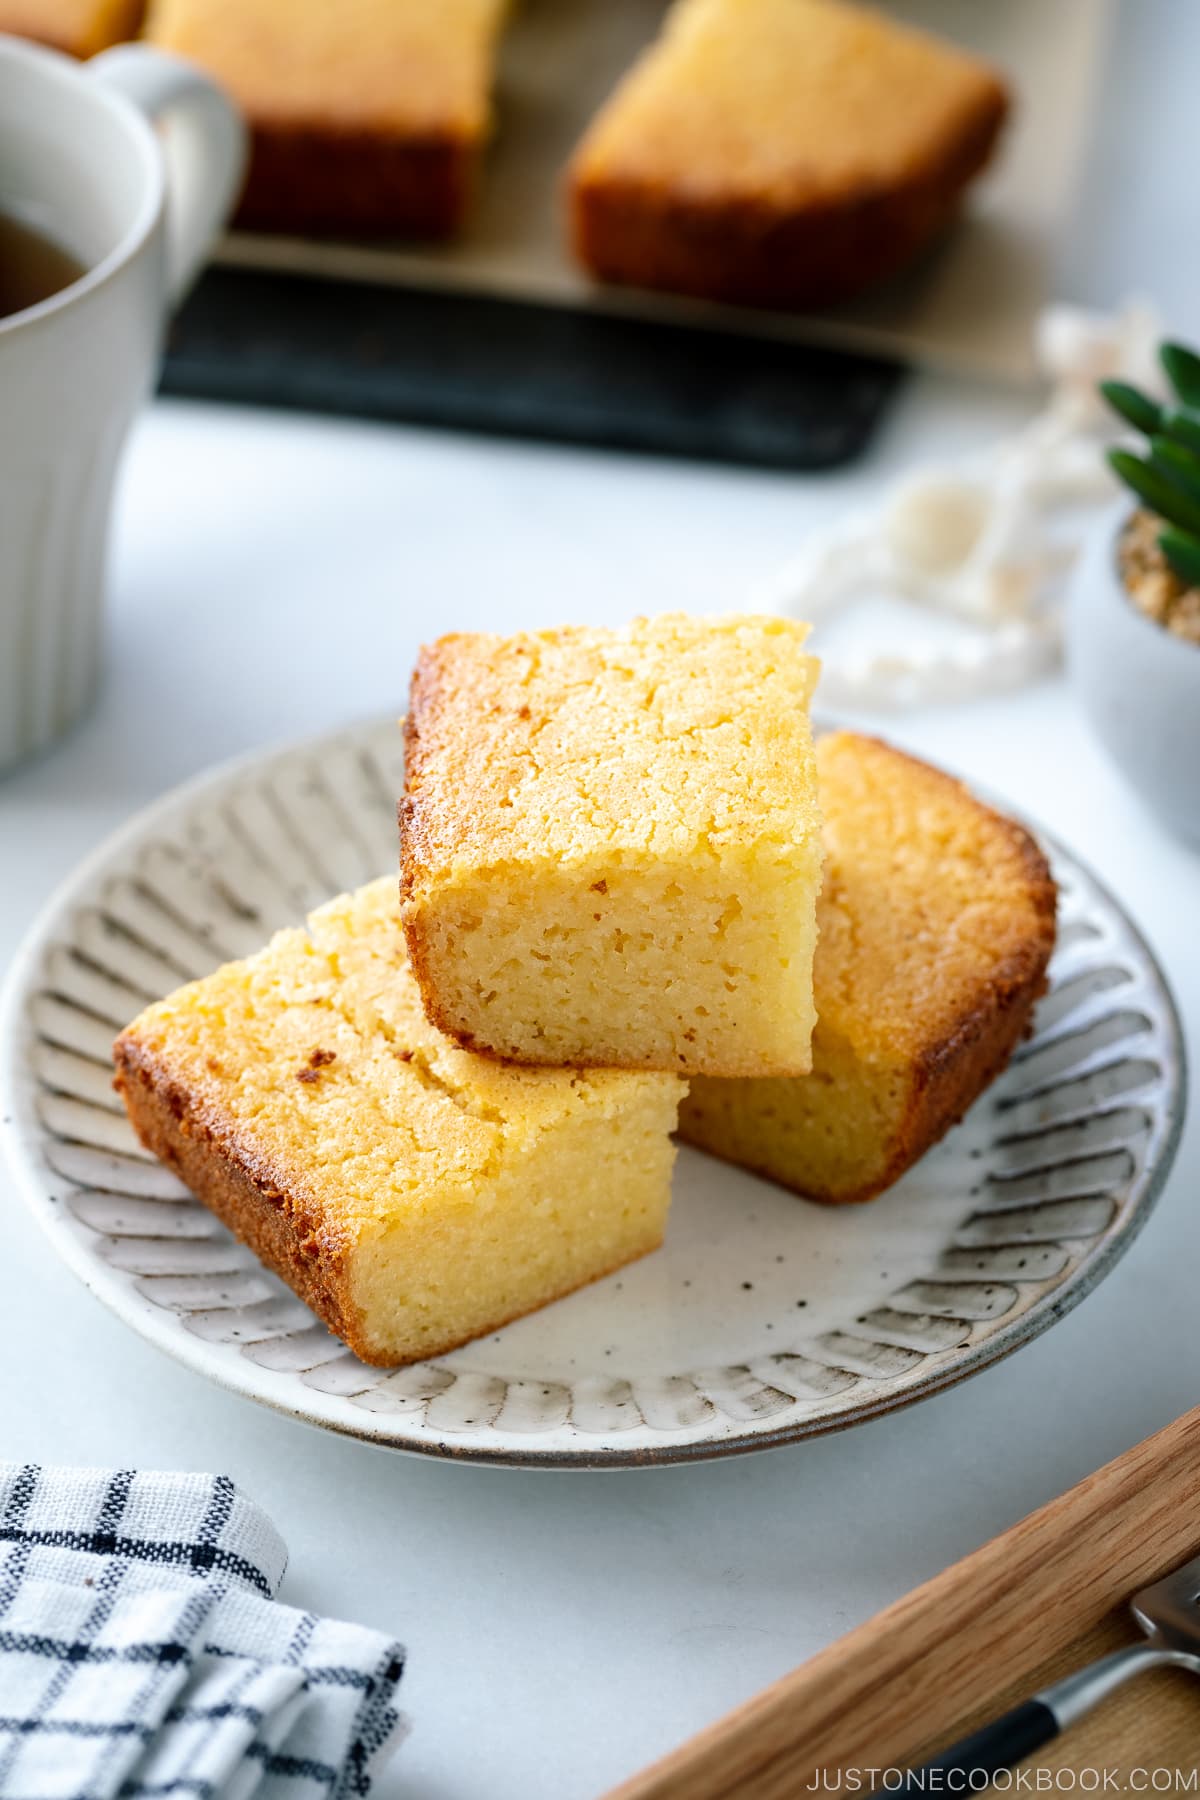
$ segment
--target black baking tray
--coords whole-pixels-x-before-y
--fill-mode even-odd
[[[272,406],[790,470],[821,470],[850,461],[865,448],[903,371],[894,360],[704,328],[465,293],[413,289],[217,266],[207,271],[173,323],[162,380],[165,394]]]

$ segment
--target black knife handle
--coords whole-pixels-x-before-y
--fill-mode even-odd
[[[950,1747],[918,1768],[909,1771],[902,1793],[918,1794],[932,1787],[921,1779],[934,1771],[980,1772],[989,1776],[1012,1767],[1058,1734],[1059,1724],[1054,1712],[1040,1700],[1030,1699]]]

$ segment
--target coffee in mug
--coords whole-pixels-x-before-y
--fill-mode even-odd
[[[0,211],[0,319],[50,298],[82,277],[86,265],[45,231],[11,211]]]

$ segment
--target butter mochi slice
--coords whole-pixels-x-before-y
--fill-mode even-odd
[[[674,1151],[671,1137],[683,1084],[673,1076],[511,1068],[458,1050],[427,1023],[407,962],[393,877],[325,905],[303,929],[283,930],[255,957],[225,966],[147,1009],[117,1038],[117,1084],[139,1137],[366,1362],[386,1367],[437,1355],[560,1297],[657,1247],[664,1235]]]
[[[621,1067],[735,1076],[806,1073],[813,1025],[812,967],[822,847],[809,707],[818,665],[803,649],[809,627],[776,617],[664,614],[614,629],[564,628],[511,636],[453,634],[421,651],[406,726],[406,786],[400,809],[402,915],[413,967],[430,1021],[466,1047],[523,1063]]]
[[[798,1080],[695,1081],[680,1113],[683,1140],[824,1202],[867,1201],[887,1188],[954,1124],[1007,1063],[1030,1023],[1056,937],[1056,890],[1046,859],[1026,829],[978,800],[954,778],[875,739],[839,731],[817,745],[827,851],[814,978],[818,1015],[811,1075]]]
[[[252,133],[252,158],[237,222],[253,230],[371,237],[392,236],[445,239],[463,226],[492,124],[495,59],[509,0],[150,0],[145,34],[153,44],[193,60],[219,80],[244,112]]]
[[[990,159],[1010,104],[1005,85],[993,69],[953,45],[897,22],[883,10],[828,0],[678,0],[667,11],[659,37],[630,70],[594,119],[571,161],[567,187],[573,250],[584,265],[600,279],[724,300],[785,308],[841,301],[899,272],[951,222],[966,190]]]

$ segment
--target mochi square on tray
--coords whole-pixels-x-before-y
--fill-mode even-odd
[[[809,627],[776,617],[665,614],[615,629],[565,628],[520,635],[461,634],[442,638],[420,653],[406,726],[406,786],[400,809],[402,915],[412,966],[430,1021],[466,1047],[523,1063],[631,1068],[731,1076],[808,1073],[814,1017],[812,974],[822,847],[809,703],[819,665],[803,649]]]

